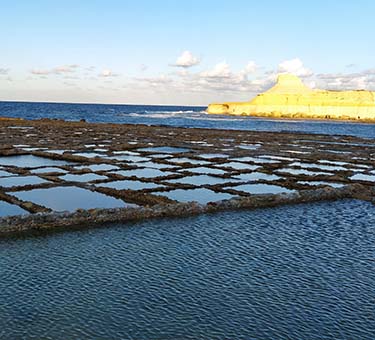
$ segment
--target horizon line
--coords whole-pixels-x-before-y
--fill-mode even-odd
[[[0,99],[0,103],[29,103],[50,104],[62,104],[83,105],[114,105],[119,106],[123,105],[132,106],[156,106],[177,107],[197,107],[199,108],[204,107],[208,107],[208,103],[207,105],[188,105],[166,104],[145,104],[113,103],[89,102],[76,102],[44,101],[40,101],[18,100],[4,100]]]

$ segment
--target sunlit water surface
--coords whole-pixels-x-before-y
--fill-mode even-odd
[[[371,138],[375,138],[375,128],[373,124],[351,123],[346,122],[328,121],[288,120],[229,116],[225,115],[209,115],[205,113],[206,107],[172,106],[126,105],[82,104],[48,103],[6,102],[0,102],[0,116],[4,116],[31,119],[52,118],[70,120],[77,120],[84,119],[90,122],[100,122],[173,126],[178,127],[189,127],[223,129],[230,129],[260,131],[282,131],[327,134],[335,134],[350,135]]]
[[[252,211],[230,212],[180,219],[155,220],[127,225],[117,225],[106,228],[0,240],[0,339],[201,339],[257,339],[262,340],[279,339],[350,339],[373,340],[375,332],[374,304],[375,300],[375,208],[371,203],[348,200],[339,202],[310,204]]]

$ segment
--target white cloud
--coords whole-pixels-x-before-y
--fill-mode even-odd
[[[230,67],[226,62],[222,62],[217,64],[213,67],[213,69],[206,71],[200,73],[200,74],[202,77],[211,78],[228,78],[231,76],[231,72]]]
[[[99,77],[103,77],[107,78],[112,77],[116,77],[119,75],[115,73],[114,74],[112,70],[108,69],[103,69],[99,75]]]
[[[306,85],[312,89],[314,89],[318,86],[317,85],[315,80],[311,80],[307,82],[305,82]]]
[[[177,59],[175,63],[172,66],[187,68],[197,65],[200,63],[200,59],[196,57],[189,51],[184,51]]]
[[[75,75],[67,75],[63,77],[65,78],[64,79],[76,80],[81,78]]]
[[[185,98],[190,98],[192,104],[205,104],[215,101],[246,101],[274,85],[279,72],[293,73],[303,78],[303,82],[308,86],[314,88],[338,90],[359,89],[375,90],[375,68],[356,72],[359,66],[352,69],[346,69],[346,73],[315,74],[298,58],[282,61],[270,70],[261,65],[257,65],[255,61],[249,61],[241,67],[236,68],[224,61],[205,69],[191,69],[188,62],[188,57],[183,60],[177,60],[180,66],[165,74],[160,73],[147,76],[148,72],[142,73],[146,67],[142,65],[136,65],[138,72],[138,77],[124,79],[123,85],[119,84],[121,77],[116,81],[115,77],[120,75],[108,68],[102,70],[98,68],[74,65],[65,65],[49,69],[35,69],[31,72],[36,75],[32,79],[48,79],[49,75],[53,75],[66,84],[67,88],[75,84],[88,91],[87,85],[80,81],[89,80],[90,85],[98,89],[102,86],[109,93],[122,88],[141,98],[146,98],[148,102],[161,100],[166,103],[186,103]],[[9,70],[7,69],[0,69],[0,75]],[[7,75],[0,78],[4,82]]]
[[[257,92],[263,92],[263,91],[268,89],[275,84],[275,83],[277,79],[277,73],[271,72],[273,73],[267,72],[261,76],[253,80],[252,83],[253,85],[258,87],[259,91]]]
[[[70,64],[72,65],[67,65],[59,66],[53,69],[54,72],[58,74],[66,73],[70,73],[75,72],[75,70],[80,66],[76,64]]]
[[[132,87],[146,90],[151,88],[159,92],[172,93],[202,93],[208,95],[216,95],[226,93],[227,96],[235,95],[246,96],[241,99],[251,98],[251,95],[264,90],[264,82],[249,80],[248,76],[251,72],[255,72],[256,66],[255,62],[249,62],[240,72],[232,72],[229,64],[225,62],[221,62],[206,71],[193,73],[189,72],[185,69],[166,75],[162,75],[158,77],[142,78],[135,78]]]
[[[286,60],[282,62],[278,65],[278,72],[281,73],[291,73],[297,76],[303,77],[307,77],[312,75],[314,73],[309,69],[305,67],[304,67],[303,63],[299,58],[295,58],[290,60]]]
[[[35,75],[48,75],[52,73],[51,70],[43,69],[35,69],[31,70],[31,73]]]
[[[340,73],[324,74],[318,74],[316,77],[320,88],[330,89],[335,90],[356,90],[360,89],[375,90],[375,81],[373,69],[369,69],[361,72],[345,74]]]
[[[10,70],[9,68],[0,68],[0,75],[8,75],[8,74]]]
[[[174,79],[170,76],[168,76],[163,74],[157,77],[143,78],[135,78],[136,81],[142,83],[146,83],[152,86],[162,86],[168,84],[170,84],[174,82]]]
[[[245,68],[244,68],[243,72],[246,74],[250,74],[254,73],[257,69],[258,68],[257,64],[253,61],[249,61]]]
[[[79,65],[75,64],[72,64],[68,65],[64,65],[58,66],[54,68],[50,69],[32,69],[31,72],[32,74],[37,75],[47,75],[56,74],[58,75],[63,74],[76,72],[76,71],[79,67]]]

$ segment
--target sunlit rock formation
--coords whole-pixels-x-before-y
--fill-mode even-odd
[[[277,82],[272,88],[265,92],[257,95],[255,98],[248,102],[231,102],[219,104],[210,104],[207,109],[207,113],[215,114],[247,115],[251,116],[268,117],[293,118],[328,119],[350,120],[375,121],[375,92],[363,90],[341,91],[316,90],[308,87],[296,76],[288,74],[282,74],[278,76]]]

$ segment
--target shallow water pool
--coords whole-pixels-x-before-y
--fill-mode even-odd
[[[34,167],[51,166],[68,165],[69,163],[65,161],[51,159],[32,155],[19,155],[15,156],[4,156],[0,157],[0,165],[20,167]]]
[[[16,205],[12,204],[9,203],[4,201],[0,201],[0,217],[11,216],[17,215],[28,214],[28,212],[20,207]]]
[[[30,185],[36,185],[45,183],[49,182],[37,176],[13,176],[11,177],[6,177],[0,178],[0,186],[3,187],[7,188],[14,187],[18,187]]]
[[[42,189],[36,189],[28,191],[14,192],[11,194],[22,200],[29,201],[41,205],[56,211],[74,211],[78,209],[109,208],[115,208],[129,206],[133,206],[119,199],[96,192],[77,187],[69,186],[64,187],[58,187]]]
[[[218,193],[208,189],[202,188],[198,188],[194,189],[178,189],[166,192],[159,193],[155,192],[155,194],[168,197],[170,199],[175,200],[181,202],[190,202],[194,201],[202,204],[206,204],[210,202],[216,202],[222,200],[230,199],[234,197],[233,195],[226,193]]]

